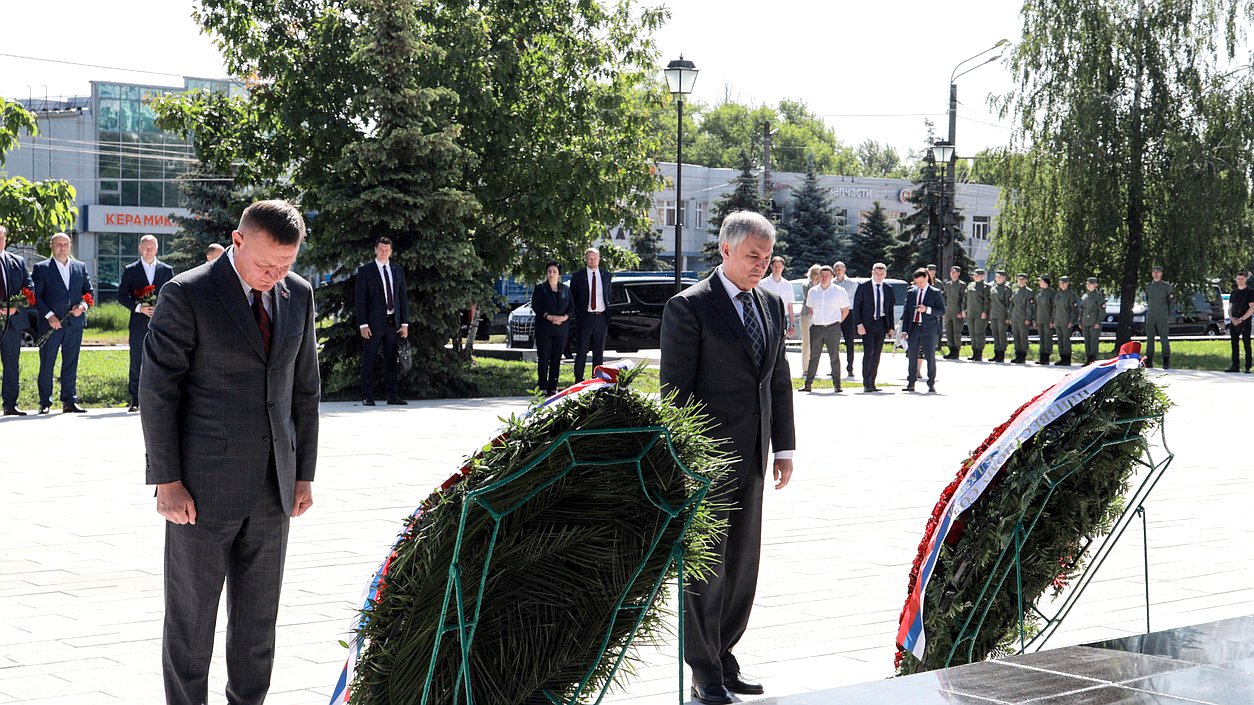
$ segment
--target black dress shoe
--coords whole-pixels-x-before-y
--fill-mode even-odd
[[[24,416],[28,413],[16,407],[5,407],[3,411],[3,416]]]
[[[928,393],[931,394],[935,394],[936,390],[934,385],[929,385],[928,388]]]
[[[139,411],[139,405],[137,404],[131,404],[128,408],[128,413],[134,413]]]
[[[40,406],[38,412],[41,415],[45,415],[49,414],[50,410],[50,406]]]
[[[915,392],[915,388],[914,384],[908,384],[903,390],[903,392],[906,392],[911,393]]]
[[[694,683],[691,688],[692,696],[698,701],[706,705],[730,705],[735,703],[726,687],[722,684],[704,684]]]
[[[63,405],[63,413],[86,413],[86,409],[79,406],[76,403],[73,402]]]
[[[376,406],[376,402],[371,398],[368,397],[363,399],[362,404],[364,406]]]
[[[408,403],[407,401],[398,397],[393,397],[388,399],[386,403],[389,405],[407,405]]]
[[[754,695],[764,694],[765,690],[762,684],[757,682],[746,680],[739,673],[724,682],[725,688],[732,693]]]
[[[1240,371],[1238,367],[1237,366],[1233,366],[1225,370],[1226,373],[1239,373]]]
[[[812,388],[810,384],[806,384],[801,387],[798,388],[798,391],[803,392],[812,392]]]

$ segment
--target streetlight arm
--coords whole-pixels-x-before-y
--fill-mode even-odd
[[[1009,40],[1003,38],[991,47],[980,52],[964,60],[954,67],[950,80],[951,84],[957,77],[958,71],[963,65],[980,57],[987,53],[999,48],[1009,43]]]
[[[951,83],[954,83],[959,78],[970,72],[975,70],[986,64],[996,61],[1002,58],[1002,54],[998,54],[998,55],[991,57],[984,61],[961,72],[956,75],[951,75]]]

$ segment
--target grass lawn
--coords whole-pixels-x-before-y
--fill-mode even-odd
[[[485,396],[527,396],[533,393],[537,379],[537,363],[481,357],[476,357],[472,365],[471,378],[479,386]],[[658,370],[646,369],[633,381],[633,388],[644,393],[657,393],[660,388]],[[574,385],[573,367],[565,363],[560,370],[559,389]]]
[[[1172,341],[1172,368],[1182,369],[1221,371],[1227,369],[1231,363],[1231,345],[1229,339]],[[1083,342],[1072,341],[1072,365],[1077,366],[1084,364],[1085,355]],[[1103,339],[1100,349],[1099,360],[1114,357],[1113,340]],[[1039,358],[1039,346],[1031,342],[1027,359],[1028,363],[1033,363]],[[983,360],[990,360],[994,354],[991,339],[983,349]],[[1156,346],[1154,363],[1156,367],[1161,367],[1162,361],[1161,346]],[[972,347],[967,344],[962,347],[961,360],[972,356]],[[1056,343],[1051,352],[1051,362],[1057,362],[1060,357]],[[1014,354],[1013,341],[1008,346],[1007,360],[1013,359]],[[947,351],[948,347],[942,344],[938,357]],[[1141,340],[1143,350],[1141,354],[1145,354],[1145,341]]]
[[[84,349],[80,356],[77,379],[77,388],[80,405],[87,407],[125,407],[130,403],[127,390],[129,363],[129,353],[125,350],[106,350]],[[39,369],[38,351],[33,348],[23,348],[20,358],[20,385],[18,406],[28,411],[38,410],[37,376]],[[59,355],[54,375],[52,398],[52,409],[58,412],[61,406],[59,377],[62,356]]]

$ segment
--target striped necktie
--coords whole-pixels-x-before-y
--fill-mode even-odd
[[[753,301],[752,296],[747,292],[740,292],[737,296],[738,301],[742,301],[744,313],[744,325],[751,342],[752,349],[756,365],[760,367],[763,361],[765,346],[761,327]]]

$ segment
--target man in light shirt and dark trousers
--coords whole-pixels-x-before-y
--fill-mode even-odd
[[[820,271],[819,285],[809,288],[805,305],[810,309],[810,354],[806,370],[805,382],[799,391],[810,392],[817,370],[823,347],[827,347],[835,393],[841,393],[840,345],[842,332],[841,323],[848,316],[851,306],[848,296],[843,288],[833,283],[834,273],[832,267],[824,265]]]
[[[593,368],[602,365],[609,322],[608,304],[612,275],[606,268],[600,266],[600,251],[591,247],[584,252],[586,268],[572,274],[570,287],[574,303],[576,346],[574,366],[574,378],[576,383],[584,380],[588,355],[591,351]]]
[[[140,239],[138,247],[140,258],[124,268],[118,287],[118,302],[131,311],[128,334],[130,361],[128,388],[130,403],[128,412],[139,412],[139,385],[143,355],[143,342],[148,332],[150,320],[155,310],[155,301],[162,287],[174,277],[172,266],[156,260],[158,242],[156,236],[146,235]],[[152,303],[148,302],[147,287],[152,287]]]
[[[921,356],[926,359],[928,374],[928,393],[934,393],[937,368],[935,355],[938,344],[942,317],[946,311],[943,293],[929,284],[930,278],[927,269],[917,269],[912,276],[914,284],[907,292],[901,325],[907,341],[907,364],[908,370],[906,392],[914,392],[920,366],[917,361]]]
[[[770,268],[771,274],[759,281],[759,286],[778,295],[784,304],[788,319],[787,335],[791,336],[794,332],[796,325],[795,296],[792,282],[782,277],[785,266],[785,261],[783,257],[777,255],[772,258]]]
[[[363,406],[375,406],[374,393],[376,359],[382,348],[384,382],[387,389],[389,405],[407,405],[406,401],[400,397],[397,372],[399,339],[408,337],[408,302],[403,268],[389,261],[394,248],[390,238],[381,237],[376,240],[374,260],[359,267],[356,275],[355,288],[356,317],[363,342],[363,356],[361,372]]]

